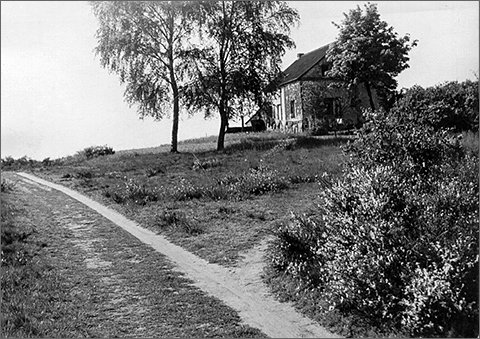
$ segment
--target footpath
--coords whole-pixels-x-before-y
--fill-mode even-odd
[[[275,301],[260,278],[263,267],[263,252],[266,246],[265,242],[243,255],[244,259],[236,268],[228,268],[215,264],[211,264],[178,246],[171,243],[164,237],[144,228],[113,210],[77,192],[63,186],[49,182],[26,173],[11,173],[9,179],[17,182],[16,186],[26,193],[29,198],[45,205],[63,228],[71,234],[69,239],[82,253],[83,263],[87,270],[95,271],[98,283],[113,287],[104,301],[108,306],[109,312],[121,319],[126,324],[119,336],[129,331],[128,336],[142,336],[163,337],[168,335],[165,329],[152,329],[156,314],[161,313],[160,306],[152,302],[156,297],[138,290],[138,284],[146,286],[158,286],[158,282],[149,280],[155,278],[154,272],[149,272],[152,276],[141,274],[143,278],[132,287],[132,282],[116,273],[108,272],[116,267],[122,270],[139,269],[145,264],[145,270],[151,271],[153,266],[161,274],[171,274],[185,278],[193,297],[215,308],[222,307],[234,314],[238,314],[242,328],[247,336],[266,336],[280,338],[299,338],[308,337],[319,338],[338,337],[309,319],[296,312],[292,305]],[[221,333],[208,333],[208,326],[199,326],[203,329],[197,335],[204,336],[218,335]],[[201,311],[201,305],[195,305],[197,311],[209,312],[208,308]],[[232,336],[232,333],[224,332],[220,336]],[[134,253],[135,249],[141,249],[145,253]],[[172,325],[178,326],[181,316]],[[248,332],[251,328],[258,331]],[[132,299],[132,293],[137,295]],[[155,306],[153,312],[150,306]],[[181,313],[182,306],[177,311]],[[128,259],[124,259],[126,252]],[[177,292],[174,287],[172,293]]]

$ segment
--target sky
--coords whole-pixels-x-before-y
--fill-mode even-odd
[[[153,147],[170,142],[172,121],[168,118],[158,121],[148,118],[140,121],[135,107],[129,107],[123,97],[123,89],[117,76],[101,67],[99,59],[93,52],[97,42],[95,35],[98,23],[88,2],[48,1],[1,1],[1,157],[12,156],[16,158],[24,156],[39,160],[49,157],[53,159],[69,155],[93,145],[107,145],[117,150]],[[479,71],[479,1],[371,1],[378,4],[379,15],[401,36],[409,33],[412,39],[418,39],[418,45],[410,53],[410,67],[397,77],[400,89],[418,85],[426,87],[449,81],[475,80]],[[297,47],[287,52],[282,60],[282,70],[296,60],[297,53],[306,53],[335,40],[339,31],[331,22],[341,23],[346,13],[358,5],[362,7],[367,2],[341,1],[290,1],[289,5],[300,13],[300,25],[292,29],[291,36]],[[179,140],[218,134],[219,122],[217,116],[205,121],[202,114],[190,116],[185,113],[180,119]]]

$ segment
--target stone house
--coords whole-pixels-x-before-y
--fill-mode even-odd
[[[329,70],[329,65],[326,60],[326,54],[330,44],[304,54],[298,54],[297,59],[284,71],[271,102],[272,108],[268,124],[270,128],[297,132],[332,127],[332,124],[347,126],[355,125],[361,121],[361,110],[369,106],[368,94],[363,86],[356,86],[357,96],[340,87],[341,81],[327,77],[325,73]],[[374,96],[374,103],[378,100]]]

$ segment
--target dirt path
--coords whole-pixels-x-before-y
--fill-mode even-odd
[[[211,264],[178,246],[171,243],[162,236],[141,227],[136,223],[126,218],[118,213],[79,193],[60,185],[49,182],[26,173],[17,173],[26,181],[46,190],[54,189],[64,193],[94,210],[157,251],[169,258],[174,265],[174,270],[184,273],[187,278],[191,279],[196,287],[221,300],[227,305],[236,310],[245,323],[260,330],[271,337],[289,338],[308,337],[322,338],[337,337],[307,318],[297,313],[290,304],[275,301],[262,282],[260,276],[263,268],[262,255],[266,242],[244,254],[245,259],[236,268],[226,268],[215,264]],[[110,264],[91,257],[89,265],[93,268]],[[88,243],[78,245],[89,246]]]

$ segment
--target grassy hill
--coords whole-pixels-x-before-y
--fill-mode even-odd
[[[325,175],[338,176],[344,159],[340,146],[348,141],[348,137],[315,137],[267,132],[248,134],[228,134],[224,152],[215,151],[216,139],[212,137],[184,141],[179,144],[179,154],[170,154],[168,145],[153,148],[123,151],[110,155],[87,159],[82,151],[48,165],[38,164],[27,169],[42,177],[81,191],[139,222],[145,227],[167,235],[169,239],[209,261],[229,265],[235,263],[238,257],[238,252],[252,247],[274,228],[288,220],[291,211],[301,212],[311,205],[318,189],[317,183]]]

